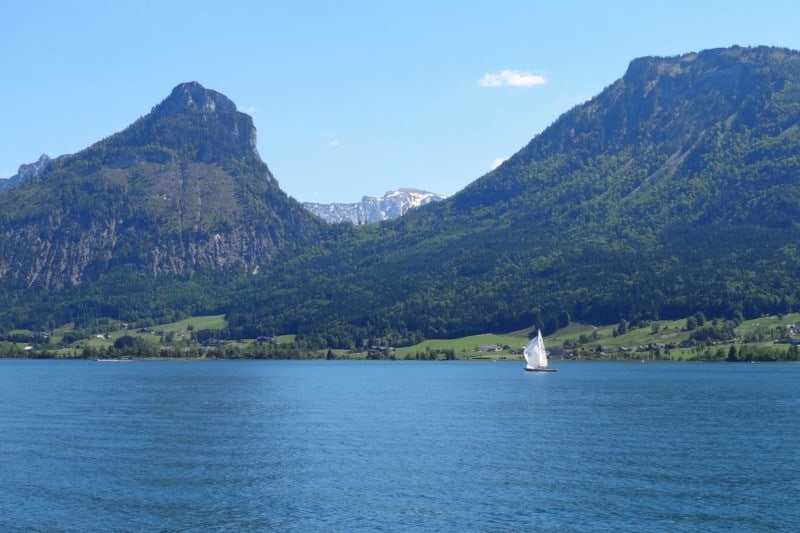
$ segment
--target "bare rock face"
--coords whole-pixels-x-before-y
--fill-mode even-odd
[[[162,114],[171,114],[188,111],[198,111],[204,113],[211,114],[218,111],[222,113],[231,113],[236,112],[236,106],[230,99],[218,92],[204,88],[202,85],[196,82],[186,82],[175,87],[170,95],[159,107]]]

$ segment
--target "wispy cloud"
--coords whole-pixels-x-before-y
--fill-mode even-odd
[[[507,158],[504,158],[500,157],[502,158],[497,158],[493,161],[491,166],[491,170],[494,170],[507,160]]]
[[[479,86],[484,87],[499,87],[503,86],[522,87],[528,87],[542,85],[546,84],[548,80],[542,75],[529,72],[525,72],[514,70],[503,70],[497,73],[486,73],[478,82]]]
[[[333,139],[329,142],[329,146],[332,148],[341,148],[342,146],[342,142],[338,139]]]
[[[250,114],[251,114],[257,111],[257,108],[253,106],[247,106],[242,108],[238,108],[238,111],[243,113]]]

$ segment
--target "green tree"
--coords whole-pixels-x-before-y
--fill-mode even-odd
[[[118,350],[124,351],[133,347],[138,344],[138,338],[130,335],[123,335],[116,339],[114,343],[114,347]]]
[[[735,345],[731,345],[728,351],[727,360],[727,361],[731,362],[735,362],[738,361],[738,354]]]
[[[566,310],[562,310],[559,314],[558,323],[559,329],[567,327],[571,321],[570,313]]]
[[[706,321],[705,315],[701,312],[697,311],[694,316],[697,326],[698,327],[703,327]]]

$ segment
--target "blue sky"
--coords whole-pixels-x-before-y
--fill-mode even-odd
[[[493,165],[520,149],[558,117],[621,77],[632,59],[643,56],[669,56],[716,47],[765,44],[800,49],[800,5],[795,1],[673,1],[669,2],[485,1],[236,1],[30,1],[5,0],[0,21],[0,117],[0,176],[8,177],[44,152],[52,157],[75,152],[128,126],[167,96],[180,82],[195,81],[226,95],[255,120],[260,154],[286,192],[301,201],[351,202],[401,187],[415,187],[451,195],[490,170]]]

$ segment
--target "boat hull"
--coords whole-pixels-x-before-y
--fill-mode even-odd
[[[528,367],[525,367],[524,370],[528,372],[555,372],[559,371],[555,368],[545,367],[536,367],[532,368]]]

